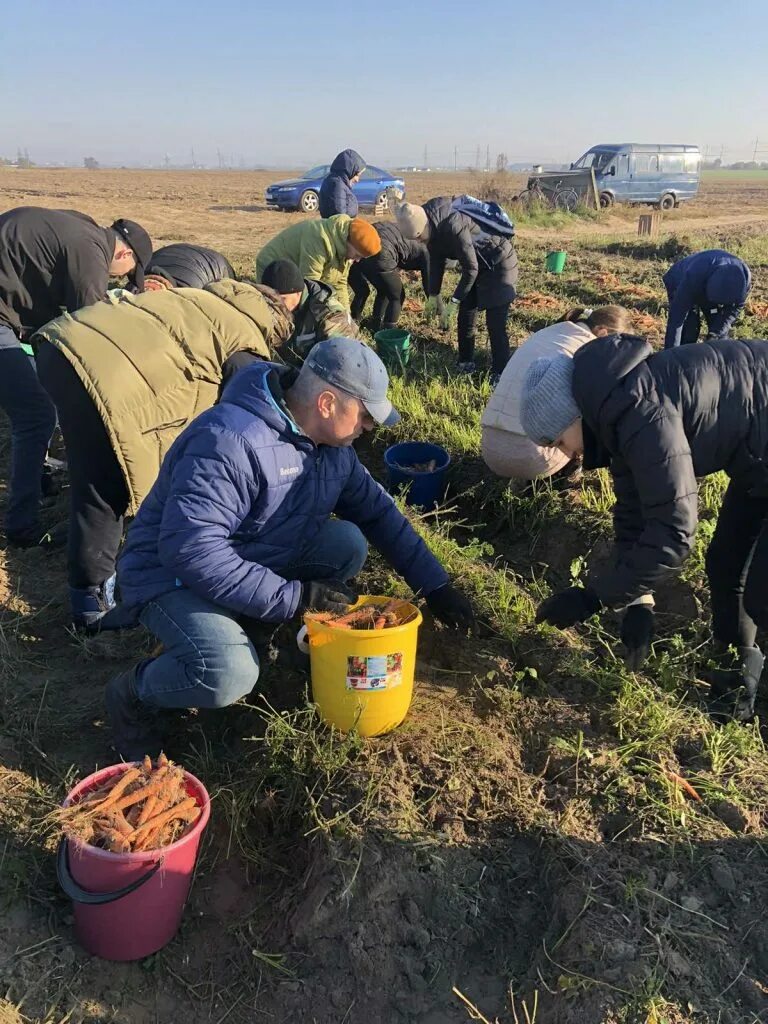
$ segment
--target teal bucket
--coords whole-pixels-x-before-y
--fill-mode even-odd
[[[411,337],[409,332],[398,329],[386,329],[378,332],[374,335],[377,353],[388,368],[393,369],[401,369],[407,365],[410,359],[411,351],[410,345]]]
[[[566,251],[552,251],[546,255],[546,270],[555,274],[559,274],[563,272],[566,263],[567,255]]]

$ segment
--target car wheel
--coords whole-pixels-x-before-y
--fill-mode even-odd
[[[615,201],[614,197],[611,193],[607,192],[602,192],[599,197],[600,207],[604,209],[607,209],[613,206]]]
[[[375,208],[383,210],[387,210],[389,206],[389,199],[388,192],[384,190],[377,195],[375,202]]]
[[[307,190],[300,196],[299,207],[304,213],[312,213],[317,212],[319,205],[319,198],[318,193],[312,190]]]
[[[659,210],[667,211],[673,209],[676,204],[674,195],[670,193],[665,193],[660,199],[657,205]]]

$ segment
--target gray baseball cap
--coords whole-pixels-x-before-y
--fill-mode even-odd
[[[391,426],[399,422],[400,416],[387,396],[389,377],[383,362],[373,350],[358,340],[342,337],[333,337],[315,344],[305,361],[306,367],[327,383],[360,400],[368,412],[379,425]]]

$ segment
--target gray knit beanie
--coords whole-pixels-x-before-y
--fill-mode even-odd
[[[397,206],[395,212],[398,225],[404,237],[408,239],[418,239],[425,231],[428,225],[427,215],[422,206],[408,203],[402,203]]]
[[[572,357],[559,353],[552,358],[540,357],[531,364],[525,376],[520,414],[523,429],[530,440],[541,446],[551,446],[561,437],[565,430],[581,417],[581,412],[574,399],[572,389],[574,366]]]

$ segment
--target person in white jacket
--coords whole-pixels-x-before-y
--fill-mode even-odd
[[[572,356],[580,347],[597,337],[630,331],[629,311],[620,306],[605,306],[593,310],[579,308],[571,310],[564,319],[529,336],[515,351],[506,366],[481,419],[482,437],[482,456],[487,466],[499,476],[524,480],[550,476],[564,468],[569,461],[568,456],[556,448],[540,447],[525,436],[520,417],[523,384],[528,370],[533,361],[542,356],[551,357],[559,352]]]

